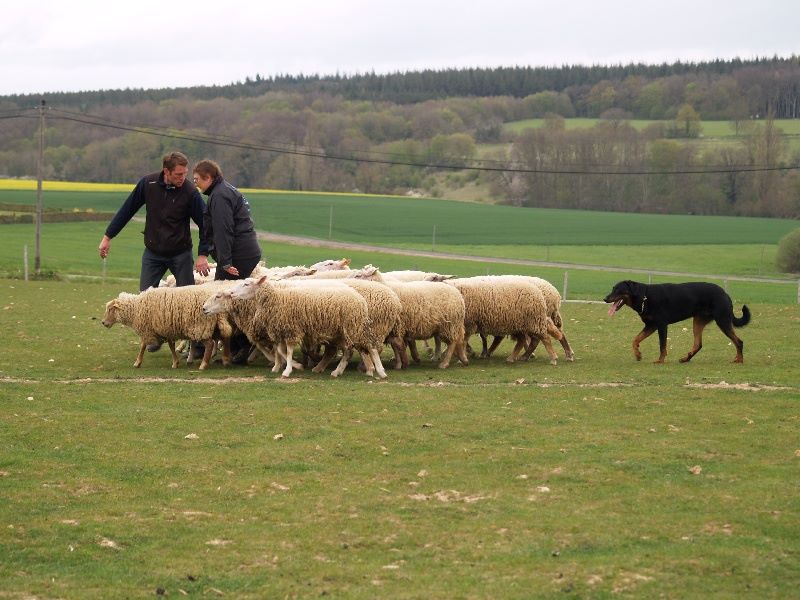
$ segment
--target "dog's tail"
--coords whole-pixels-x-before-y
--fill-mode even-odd
[[[750,322],[751,318],[751,314],[747,306],[743,305],[741,318],[737,318],[734,316],[732,321],[734,326],[738,328],[746,326]]]

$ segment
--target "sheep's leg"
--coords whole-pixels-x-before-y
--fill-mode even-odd
[[[407,343],[411,356],[411,360],[416,364],[420,364],[421,361],[417,350],[416,343],[415,339],[407,339]]]
[[[531,336],[528,341],[525,352],[522,359],[526,361],[530,359],[533,356],[535,359],[534,352],[539,343],[539,339],[535,336]]]
[[[214,340],[208,339],[203,341],[205,349],[204,353],[199,369],[204,370],[208,368],[215,345]]]
[[[525,334],[521,336],[514,336],[516,343],[514,348],[511,354],[507,357],[506,362],[511,363],[515,362],[518,358],[519,354],[525,346],[526,338]]]
[[[456,354],[460,362],[465,366],[469,365],[469,361],[466,350],[466,341],[460,340],[458,346],[456,350]]]
[[[360,348],[359,352],[361,359],[361,363],[364,367],[364,373],[370,377],[374,377],[375,371],[375,367],[374,362],[370,354],[368,349],[364,348]]]
[[[231,363],[230,337],[224,337],[221,339],[222,349],[222,357],[223,365],[228,367]]]
[[[384,379],[388,377],[383,366],[379,352],[377,348],[370,348],[369,353],[372,359],[374,366],[379,378]]]
[[[543,336],[538,336],[541,341],[545,347],[550,357],[550,365],[557,365],[557,355],[554,349],[551,341],[549,335],[541,335]]]
[[[291,375],[293,367],[293,362],[292,357],[294,348],[293,344],[286,340],[285,343],[285,347],[286,367],[282,373],[282,377],[288,377]]]
[[[140,349],[136,359],[133,365],[134,368],[139,368],[141,365],[145,351],[147,346],[147,341],[142,340],[140,344]]]
[[[423,340],[423,343],[426,349],[431,360],[436,361],[440,360],[441,356],[441,337],[437,334],[433,336],[434,344],[434,348],[432,349],[427,339]]]
[[[442,353],[442,344],[440,336],[438,334],[434,336],[435,349],[434,356],[431,358],[435,361],[440,360]]]
[[[562,337],[560,341],[565,353],[566,361],[575,361],[575,354],[565,336],[562,331]]]
[[[401,369],[402,365],[401,352],[404,352],[403,341],[399,336],[391,336],[387,337],[386,341],[390,346],[392,348],[394,360],[394,369]]]
[[[449,340],[447,343],[447,348],[444,353],[442,361],[439,363],[438,367],[441,369],[446,369],[449,365],[451,359],[456,347],[460,343],[456,340]]]
[[[325,346],[325,351],[318,363],[313,367],[312,371],[315,373],[322,373],[337,354],[338,349],[334,344],[330,344]]]
[[[176,352],[175,347],[175,342],[171,340],[167,342],[172,356],[172,367],[170,368],[176,369],[179,364],[179,358]]]
[[[351,357],[353,351],[352,347],[343,349],[342,357],[339,363],[336,368],[331,374],[332,377],[337,377],[343,373],[346,368]]]
[[[285,347],[283,342],[279,342],[275,344],[275,363],[272,369],[274,373],[280,372],[284,364],[288,364],[285,358]]]
[[[487,336],[482,332],[478,332],[481,340],[482,346],[482,350],[480,356],[482,358],[484,358],[488,356]]]
[[[501,335],[499,336],[495,335],[493,341],[491,345],[486,352],[485,358],[489,358],[499,346],[505,337]]]

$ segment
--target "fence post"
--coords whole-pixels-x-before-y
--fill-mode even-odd
[[[798,280],[798,288],[797,299],[797,303],[800,304],[800,280]]]
[[[27,282],[29,279],[29,269],[28,250],[28,246],[24,245],[23,257],[24,265],[24,280]],[[800,291],[799,296],[800,298]]]
[[[564,271],[564,275],[563,292],[562,297],[565,302],[567,300],[568,284],[568,271]]]

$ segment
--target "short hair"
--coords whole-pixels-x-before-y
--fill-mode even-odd
[[[198,173],[204,177],[211,177],[212,180],[223,176],[222,170],[217,163],[209,159],[203,159],[196,164],[193,170],[194,173]]]
[[[180,152],[172,152],[163,156],[162,161],[162,166],[169,171],[173,171],[176,166],[188,166],[189,162],[187,156]]]

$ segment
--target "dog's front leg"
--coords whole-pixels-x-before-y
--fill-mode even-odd
[[[634,338],[632,345],[633,350],[636,360],[640,361],[642,356],[639,347],[640,343],[652,334],[656,330],[656,326],[648,325]]]
[[[658,325],[658,332],[660,352],[659,358],[654,364],[664,364],[667,354],[667,325]]]

